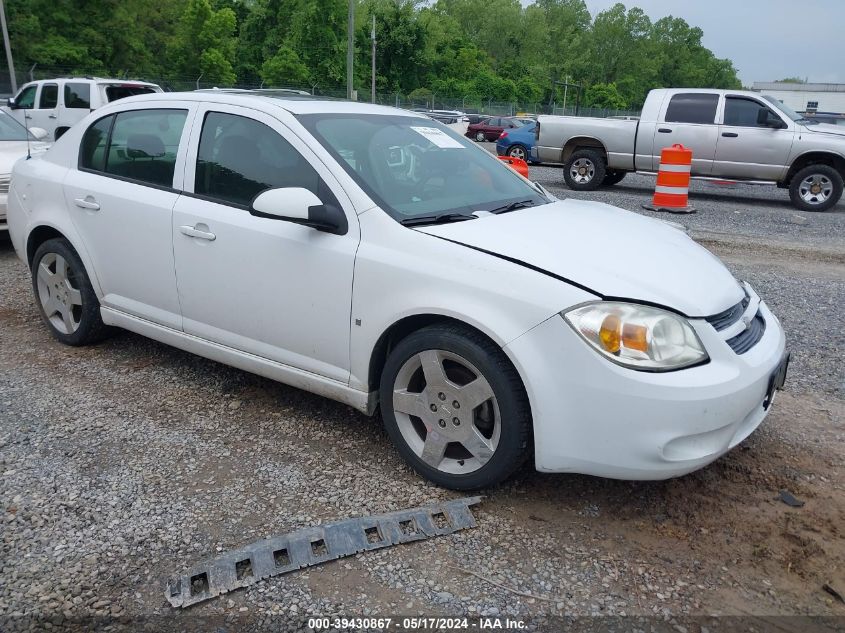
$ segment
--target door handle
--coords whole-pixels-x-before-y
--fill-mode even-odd
[[[724,137],[730,138],[734,138],[738,137],[738,133],[727,132],[723,132],[722,135]]]
[[[198,225],[194,227],[187,225],[183,225],[179,227],[181,233],[187,236],[211,241],[215,241],[216,237],[214,233],[197,228],[198,227],[206,225]]]
[[[77,207],[89,210],[97,211],[100,210],[100,205],[96,202],[92,196],[88,196],[85,198],[78,198],[74,199],[74,202]]]
[[[672,129],[666,128],[659,128],[658,131],[660,133],[671,133],[672,131]]]
[[[32,117],[32,116],[26,113],[24,113],[24,117],[27,119],[31,119]]]
[[[52,119],[56,119],[57,117],[57,115],[55,114],[52,114],[48,115],[48,118]]]

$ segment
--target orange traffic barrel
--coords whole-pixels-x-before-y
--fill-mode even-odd
[[[527,179],[529,176],[528,166],[527,162],[521,159],[508,156],[498,156],[499,159],[507,164],[515,171]]]
[[[652,204],[642,204],[644,208],[655,211],[664,211],[674,213],[694,213],[695,209],[688,204],[688,197],[692,157],[692,151],[679,144],[675,144],[662,150],[660,163]]]

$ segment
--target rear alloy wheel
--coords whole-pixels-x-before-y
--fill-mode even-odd
[[[843,180],[841,175],[832,167],[825,165],[811,165],[800,170],[793,176],[789,188],[791,200],[794,206],[805,211],[819,212],[828,210],[838,202],[843,192]]]
[[[398,344],[390,354],[383,372],[380,387],[381,410],[386,430],[402,456],[419,474],[444,487],[461,490],[467,490],[494,485],[505,479],[525,461],[530,449],[530,412],[524,388],[515,370],[501,349],[476,332],[459,326],[432,326],[412,334]]]
[[[569,188],[578,191],[592,191],[598,189],[604,182],[606,171],[606,166],[603,157],[596,151],[586,149],[573,152],[564,166],[564,179]]]
[[[477,131],[475,135],[475,140],[478,142],[484,142],[486,139],[485,133],[481,131]]]
[[[511,157],[519,159],[527,162],[527,152],[525,148],[521,145],[514,145],[508,150],[507,154]]]
[[[78,254],[66,239],[52,239],[43,243],[37,250],[33,258],[32,267],[33,288],[42,318],[55,338],[68,345],[77,346],[89,344],[105,338],[111,329],[104,325],[100,316],[100,306]]]

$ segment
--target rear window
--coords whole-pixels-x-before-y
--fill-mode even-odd
[[[665,121],[670,122],[702,124],[714,124],[719,98],[719,94],[695,93],[679,93],[672,97],[666,112]]]
[[[140,85],[108,85],[105,89],[107,100],[109,103],[127,97],[146,94],[151,94],[157,91],[151,87]]]
[[[90,84],[83,83],[67,82],[64,87],[64,104],[66,108],[90,109]]]

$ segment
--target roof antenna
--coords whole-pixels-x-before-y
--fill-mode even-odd
[[[27,153],[26,160],[32,159],[31,158],[30,137],[30,133],[28,127],[27,119],[29,118],[27,115],[26,108],[24,108],[24,126],[26,131]]]

